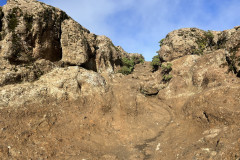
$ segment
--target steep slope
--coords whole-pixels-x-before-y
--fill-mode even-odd
[[[33,0],[8,0],[7,5],[0,9],[0,29],[1,35],[0,50],[0,159],[61,159],[132,160],[161,159],[165,160],[186,159],[240,159],[239,109],[240,105],[239,83],[239,27],[221,32],[200,30],[195,28],[187,28],[174,31],[168,34],[165,39],[161,41],[160,58],[163,65],[158,71],[153,72],[149,61],[135,65],[133,74],[125,75],[116,72],[122,64],[122,57],[140,57],[140,54],[128,54],[121,47],[113,45],[110,39],[104,36],[98,36],[92,33],[73,20],[61,10]],[[166,79],[166,66],[168,66],[167,74],[172,77]]]
[[[239,38],[239,27],[221,32],[211,31],[206,32],[195,28],[187,28],[174,31],[168,34],[165,39],[161,42],[161,48],[159,52],[161,59],[172,64],[172,69],[171,73],[173,77],[168,86],[158,92],[158,98],[162,100],[169,105],[173,107],[177,114],[184,116],[185,121],[191,121],[201,129],[211,129],[202,133],[207,136],[202,138],[197,142],[193,143],[194,147],[187,148],[192,151],[190,152],[183,153],[178,155],[182,158],[190,156],[189,158],[206,159],[210,158],[215,159],[239,159],[239,140],[238,121],[240,105],[239,89],[240,79],[238,78],[239,74],[239,58],[238,54]]]

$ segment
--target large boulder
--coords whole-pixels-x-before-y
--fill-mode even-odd
[[[204,36],[205,31],[195,28],[185,28],[177,30],[171,32],[167,35],[165,39],[164,39],[160,42],[161,47],[162,48],[158,51],[161,58],[165,61],[170,61],[183,56],[185,55],[189,55],[193,54],[194,50],[198,49],[199,47],[197,41]]]
[[[74,101],[75,100],[80,99],[86,96],[89,98],[94,95],[99,97],[101,94],[106,92],[108,88],[104,78],[95,72],[84,69],[77,66],[72,66],[65,68],[54,68],[51,72],[44,75],[37,81],[33,83],[28,83],[9,85],[0,88],[0,107],[19,107],[30,104],[39,103],[43,103],[44,101],[52,99],[56,102],[60,103],[64,100]]]
[[[2,10],[4,14],[2,18],[3,25],[1,34],[2,36],[2,45],[1,56],[15,64],[31,62],[37,59],[44,59],[52,61],[56,61],[61,60],[62,56],[62,52],[60,40],[61,36],[61,24],[63,20],[69,18],[64,12],[58,9],[33,0],[9,0]]]
[[[168,34],[165,38],[160,41],[160,45],[161,47],[159,51],[158,50],[159,55],[163,61],[171,61],[177,59],[186,55],[198,55],[200,56],[204,54],[208,54],[220,49],[226,50],[228,54],[225,54],[226,59],[229,66],[229,70],[240,76],[240,53],[239,55],[240,41],[239,37],[240,31],[238,26],[233,29],[231,29],[220,32],[221,31],[206,31],[195,28],[185,28],[173,31]]]

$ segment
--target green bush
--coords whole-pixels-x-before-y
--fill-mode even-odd
[[[9,22],[8,21],[8,26],[9,30],[14,31],[16,27],[17,27],[19,22],[17,17],[19,13],[20,15],[21,13],[22,12],[20,8],[16,7],[17,8],[13,8],[11,12],[11,13],[8,14],[7,18]]]
[[[135,65],[140,63],[144,63],[144,58],[141,54],[141,56],[135,56],[133,55],[132,57],[128,58],[129,57],[124,57],[121,59],[122,65],[121,69],[117,72],[124,74],[125,75],[131,74],[133,72],[134,68]]]
[[[134,68],[135,63],[134,62],[133,58],[129,59],[131,58],[123,57],[121,60],[123,66],[121,68],[118,72],[123,74],[126,75],[131,74]]]
[[[130,68],[126,66],[125,66],[121,67],[121,68],[118,72],[123,74],[126,75],[131,74],[133,69],[134,68]]]
[[[214,36],[212,32],[209,30],[206,32],[205,33],[205,37],[209,40],[213,40]]]
[[[163,44],[163,42],[165,39],[164,38],[159,41],[160,45],[160,48]]]
[[[193,54],[199,55],[203,55],[203,52],[207,45],[207,41],[206,37],[201,37],[199,38],[198,38],[196,42],[198,46],[198,48],[193,50]]]
[[[145,61],[144,57],[143,59],[142,57],[140,60],[139,58],[139,63],[143,64]]]
[[[168,74],[166,75],[164,75],[162,79],[164,82],[167,82],[171,80],[172,79],[172,75]]]
[[[167,73],[171,72],[172,68],[172,64],[171,63],[167,63],[167,65],[162,64],[161,66],[162,72],[164,75],[169,74]]]
[[[193,50],[193,54],[199,55],[203,55],[203,51],[205,50],[207,46],[213,46],[213,42],[214,44],[213,40],[214,36],[211,32],[212,31],[209,31],[205,32],[203,37],[198,37],[196,41],[196,42],[198,46],[199,47]]]
[[[121,61],[122,61],[122,65],[125,66],[127,66],[129,68],[134,66],[134,60],[132,59],[128,59],[130,58],[123,57]]]
[[[24,16],[24,20],[26,24],[26,28],[29,32],[32,28],[33,22],[33,16],[31,15],[25,14]]]
[[[161,60],[159,55],[157,55],[153,57],[152,60],[151,64],[152,68],[153,71],[157,71],[159,67],[161,64]]]
[[[162,81],[166,83],[167,82],[171,80],[172,79],[172,75],[168,74],[172,71],[172,64],[170,63],[165,64],[167,65],[162,64],[161,67],[163,76]]]
[[[140,56],[135,56],[134,54],[131,58],[131,59],[134,63],[135,66],[135,64],[144,63],[145,60],[143,56],[142,55],[141,53]]]

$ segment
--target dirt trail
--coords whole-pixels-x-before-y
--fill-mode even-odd
[[[178,153],[180,148],[185,148],[190,145],[193,141],[197,141],[201,134],[196,133],[200,133],[198,127],[194,126],[191,122],[187,122],[180,116],[175,113],[174,106],[170,106],[162,101],[156,96],[144,96],[143,93],[140,99],[135,99],[137,104],[144,107],[142,115],[136,115],[141,117],[141,123],[136,123],[132,125],[139,125],[139,130],[131,130],[129,127],[129,132],[137,132],[141,133],[143,130],[142,126],[152,130],[143,135],[140,141],[136,141],[134,145],[135,149],[137,149],[136,154],[142,156],[136,156],[136,159],[176,159],[179,157]],[[160,79],[160,72],[151,73],[151,67],[149,62],[145,62],[144,64],[138,64],[132,74],[115,78],[112,84],[114,93],[118,96],[118,99],[124,99],[127,103],[131,103],[132,100],[126,100],[130,97],[134,97],[140,94],[140,89],[142,84],[148,82],[152,81],[156,78]],[[129,158],[133,159],[134,157]]]

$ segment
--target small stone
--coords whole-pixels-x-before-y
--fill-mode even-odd
[[[211,154],[212,156],[216,156],[217,154],[217,152],[216,151],[212,151]]]

